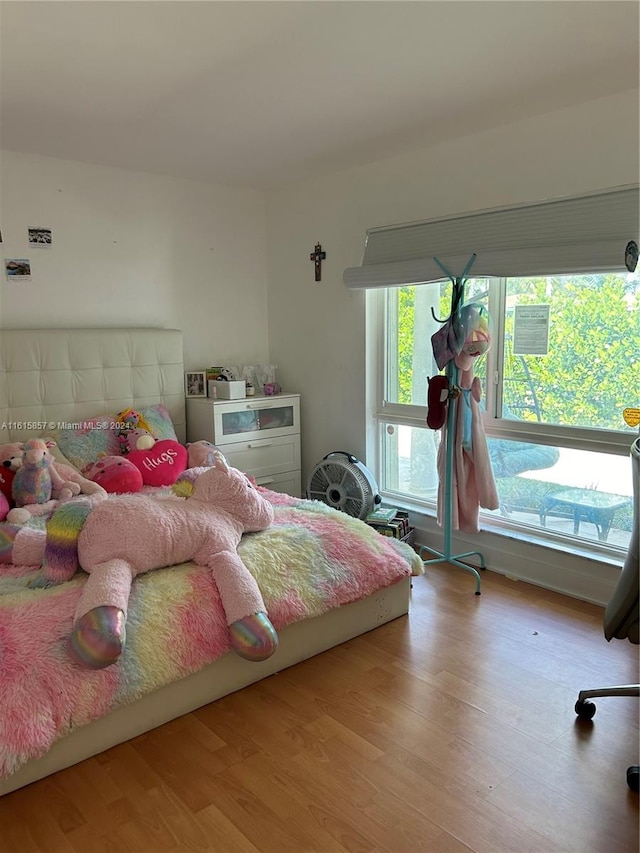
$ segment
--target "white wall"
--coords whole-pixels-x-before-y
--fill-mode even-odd
[[[365,393],[365,293],[347,291],[342,282],[343,269],[361,263],[366,228],[424,219],[479,209],[569,195],[639,181],[639,131],[638,94],[636,90],[526,120],[333,175],[281,188],[268,196],[269,320],[270,354],[285,388],[302,391],[303,484],[314,464],[330,450],[349,450],[365,460],[367,413]],[[327,252],[321,282],[315,283],[309,254],[318,240]],[[605,601],[606,590],[584,596]]]
[[[184,330],[185,366],[194,369],[222,363],[268,362],[265,202],[260,193],[5,151],[0,158],[1,214],[4,257],[28,257],[32,264],[32,283],[7,282],[2,268],[0,286],[0,328],[84,326],[157,326]],[[52,249],[29,249],[27,242],[28,226],[52,227]]]

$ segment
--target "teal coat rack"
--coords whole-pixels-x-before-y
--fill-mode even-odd
[[[453,490],[453,469],[457,407],[460,397],[455,395],[449,397],[446,426],[446,449],[444,495],[444,535],[443,550],[439,551],[428,546],[422,546],[419,550],[421,556],[424,550],[436,556],[431,559],[423,560],[424,565],[446,562],[461,568],[475,576],[476,582],[475,595],[481,595],[481,578],[478,570],[472,565],[462,562],[463,558],[475,555],[479,558],[481,571],[485,569],[486,565],[482,553],[478,551],[470,551],[458,554],[452,554],[452,512]],[[476,258],[474,253],[469,260],[461,276],[455,276],[434,256],[434,260],[453,283],[450,316],[441,321],[432,310],[433,318],[442,323],[447,322],[456,323],[459,310],[464,301],[465,283],[469,272]],[[459,371],[453,358],[447,364],[445,370],[451,392],[458,387]]]

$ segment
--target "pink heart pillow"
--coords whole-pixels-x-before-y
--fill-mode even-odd
[[[126,459],[133,463],[140,471],[145,485],[158,486],[166,486],[173,485],[181,473],[186,470],[188,458],[187,449],[173,439],[158,440],[151,449],[133,450],[127,455]]]
[[[3,492],[0,491],[0,521],[4,520],[9,512],[10,508],[9,502]]]

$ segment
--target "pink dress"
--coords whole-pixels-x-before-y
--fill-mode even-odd
[[[459,383],[461,392],[456,403],[454,450],[451,490],[452,498],[451,529],[471,533],[479,533],[479,507],[492,510],[499,508],[499,499],[493,474],[479,405],[482,395],[481,381],[469,370],[461,371]],[[447,423],[441,428],[441,440],[438,452],[437,464],[439,477],[437,512],[437,521],[440,526],[444,526]]]

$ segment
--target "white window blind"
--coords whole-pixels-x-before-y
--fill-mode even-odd
[[[640,229],[640,196],[638,186],[614,189],[586,196],[477,212],[436,220],[371,229],[367,231],[362,266],[345,270],[343,278],[347,288],[376,288],[443,280],[444,274],[433,258],[438,258],[453,275],[461,275],[472,253],[478,255],[468,275],[476,277],[486,276],[509,277],[625,270],[625,250],[630,240],[638,242]]]

